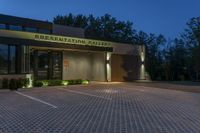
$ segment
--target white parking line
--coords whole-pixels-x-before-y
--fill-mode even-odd
[[[113,100],[111,98],[107,98],[100,96],[95,95],[83,92],[71,90],[69,89],[58,88],[58,89],[67,91],[73,93],[84,95],[91,96],[92,97],[101,98],[107,100]]]
[[[27,95],[17,91],[14,91],[18,94],[21,95],[30,99],[44,104],[50,106],[54,108],[57,108],[57,106],[56,106],[44,101],[34,97]]]
[[[145,90],[141,89],[134,89],[134,90],[142,92],[146,91]]]

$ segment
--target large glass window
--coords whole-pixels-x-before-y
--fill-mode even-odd
[[[0,44],[0,74],[7,74],[8,72],[8,45]]]
[[[30,73],[34,74],[32,73],[34,73],[35,62],[36,56],[36,52],[35,54],[36,51],[34,49],[30,49]]]
[[[0,24],[0,29],[6,29],[6,24]]]
[[[21,49],[21,54],[20,52],[21,58],[21,73],[29,73],[29,65],[30,61],[29,63],[30,59],[29,50],[29,46],[22,46]]]
[[[50,30],[46,29],[39,29],[39,33],[51,34],[50,33],[52,32]]]
[[[10,62],[10,72],[8,73],[15,73],[15,70],[16,66],[15,68],[16,64],[16,47],[14,46],[10,46],[10,52],[9,50],[10,57],[9,55],[10,60],[9,58]]]
[[[22,26],[10,25],[9,24],[9,29],[12,30],[18,31],[22,31]]]
[[[55,79],[61,79],[62,73],[62,53],[60,52],[54,52],[50,53],[52,54],[51,58],[52,56],[52,77],[50,78]]]
[[[5,74],[14,73],[16,72],[15,68],[16,70],[16,47],[13,45],[0,44],[0,74]]]
[[[32,32],[37,32],[37,28],[27,27],[25,27],[25,31]]]
[[[38,79],[48,79],[48,73],[49,67],[48,52],[46,51],[38,51]]]

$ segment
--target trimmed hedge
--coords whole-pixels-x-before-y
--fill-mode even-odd
[[[35,87],[50,86],[63,86],[70,85],[83,84],[87,84],[90,82],[87,80],[78,79],[74,80],[38,80],[34,81],[33,86]]]
[[[2,80],[2,88],[5,89],[9,89],[9,80],[5,78]]]
[[[63,86],[70,85],[85,84],[85,85],[89,83],[89,80],[75,79],[77,80],[37,80],[33,82],[33,86],[35,87],[52,86]],[[4,89],[17,90],[19,88],[30,87],[29,84],[30,84],[30,80],[28,79],[20,79],[22,78],[17,79],[11,78],[13,79],[8,79],[4,78],[3,80],[2,78],[2,88]]]
[[[34,87],[42,87],[43,85],[42,81],[34,81],[33,84]]]
[[[18,83],[17,85],[18,81],[17,79],[10,79],[9,84],[9,89],[12,90],[17,90],[18,88]]]
[[[58,86],[62,85],[62,80],[49,80],[48,85],[49,86]]]
[[[13,79],[15,78],[10,79],[4,78],[2,81],[2,89],[3,89],[17,90],[19,88],[28,87],[28,86],[30,83],[29,79],[24,79],[18,78],[20,79]]]

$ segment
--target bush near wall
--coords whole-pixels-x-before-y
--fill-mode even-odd
[[[4,78],[4,80],[3,78],[1,82],[2,86],[2,90],[3,89],[18,90],[16,89],[21,88],[28,87],[30,83],[29,79],[24,79],[18,78],[20,79],[13,79],[15,78],[10,79]]]
[[[9,80],[7,79],[3,79],[2,82],[2,89],[9,89]]]
[[[75,79],[77,80],[37,80],[33,82],[33,86],[35,87],[52,86],[63,86],[70,85],[85,84],[85,85],[89,83],[89,80]],[[20,79],[22,78],[17,79],[11,78],[13,79],[7,79],[5,78],[1,80],[2,88],[3,89],[17,90],[19,88],[29,88],[30,82],[28,78],[26,79]]]
[[[33,86],[35,87],[50,86],[62,86],[71,85],[84,84],[88,84],[89,82],[89,80],[75,79],[77,80],[38,80],[34,81]]]

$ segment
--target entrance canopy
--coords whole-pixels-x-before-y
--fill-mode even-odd
[[[9,44],[9,43],[13,44],[30,45],[44,47],[53,47],[60,48],[79,49],[97,51],[107,51],[112,52],[113,50],[112,46],[112,42],[95,40],[79,38],[63,36],[54,35],[50,34],[46,34],[34,33],[20,31],[2,30],[0,30],[0,37],[2,41]]]

